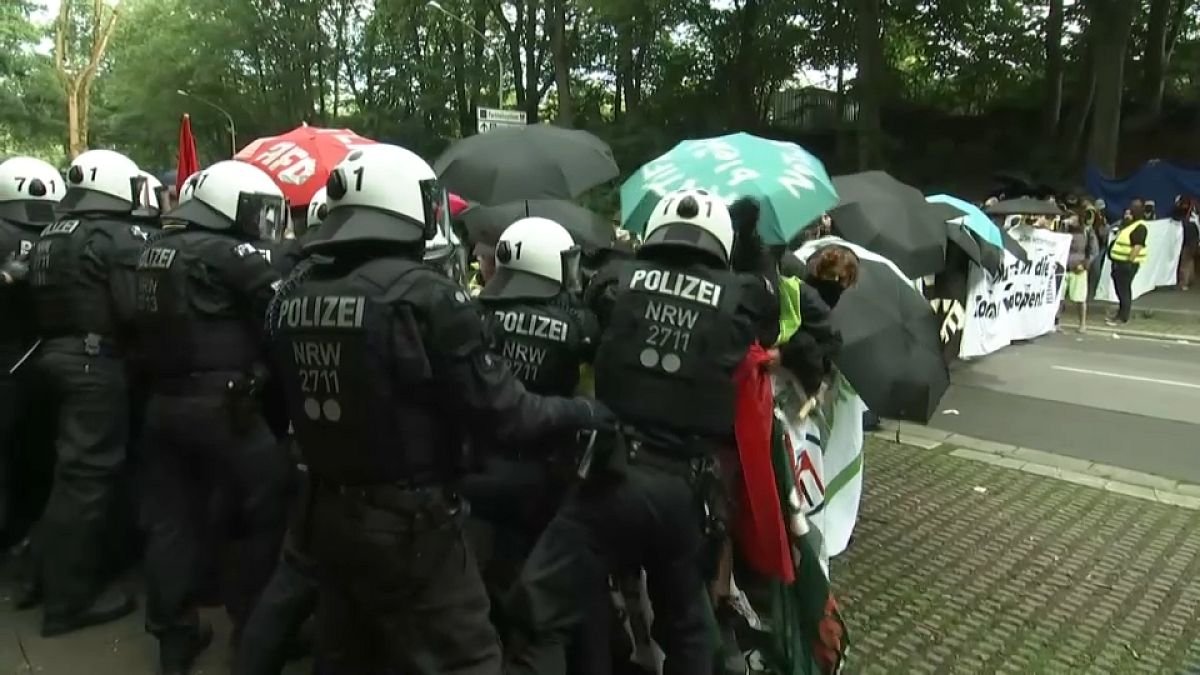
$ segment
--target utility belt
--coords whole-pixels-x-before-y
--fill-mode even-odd
[[[369,528],[375,523],[382,529],[418,532],[436,529],[452,524],[461,523],[467,512],[466,504],[459,496],[443,484],[429,484],[422,486],[413,486],[406,483],[393,483],[373,485],[344,485],[312,477],[313,502],[336,502],[347,508],[364,521],[363,525]]]
[[[262,419],[262,406],[259,397],[266,375],[265,370],[254,368],[252,373],[234,370],[222,371],[201,371],[176,375],[151,375],[149,389],[152,393],[164,396],[192,396],[208,394],[224,396],[227,410],[232,428],[236,434],[243,435],[251,432]]]
[[[52,350],[108,358],[120,358],[123,354],[118,343],[110,337],[92,332],[85,333],[61,333],[48,335],[44,339],[44,346]]]
[[[219,393],[227,392],[236,388],[236,383],[245,380],[248,376],[242,372],[232,370],[228,371],[208,371],[171,375],[162,375],[150,374],[151,381],[150,388],[154,393],[169,396],[184,396],[207,392]]]
[[[578,477],[586,481],[599,474],[622,476],[631,467],[639,467],[678,477],[686,481],[696,494],[698,510],[703,513],[705,534],[711,536],[723,536],[727,529],[729,504],[720,472],[720,464],[713,453],[691,457],[684,457],[668,449],[653,445],[637,438],[636,431],[628,428],[620,428],[610,431],[597,431],[592,433],[579,465]]]

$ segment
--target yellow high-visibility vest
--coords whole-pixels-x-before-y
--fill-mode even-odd
[[[780,275],[778,289],[780,305],[780,331],[778,339],[779,344],[785,343],[795,334],[802,324],[802,317],[799,310],[799,296],[802,279]]]
[[[1110,253],[1110,257],[1113,261],[1120,262],[1129,262],[1133,247],[1131,243],[1131,235],[1135,228],[1145,225],[1144,221],[1138,220],[1131,223],[1120,230],[1112,246]],[[1148,253],[1148,246],[1142,246],[1135,257],[1132,262],[1136,264],[1141,264],[1146,260]]]

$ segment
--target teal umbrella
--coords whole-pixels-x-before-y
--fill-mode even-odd
[[[978,207],[968,202],[949,195],[941,194],[925,197],[928,202],[948,204],[962,212],[961,223],[985,241],[999,248],[1004,246],[999,227]]]
[[[764,139],[743,132],[719,137],[683,141],[667,153],[643,166],[623,184],[620,191],[622,228],[641,235],[654,206],[665,193],[684,188],[701,189],[717,195],[729,202],[743,196],[756,197],[761,205],[759,231],[767,244],[786,244],[824,212],[838,203],[838,195],[824,166],[818,159],[796,144]]]

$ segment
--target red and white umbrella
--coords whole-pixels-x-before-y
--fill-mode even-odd
[[[361,136],[349,129],[327,129],[304,125],[278,136],[261,138],[252,142],[237,153],[235,159],[255,165],[269,174],[275,181],[293,207],[307,205],[325,184],[332,169],[356,148],[376,143],[372,140]]]

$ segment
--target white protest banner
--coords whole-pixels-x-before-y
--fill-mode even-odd
[[[1005,265],[995,277],[976,265],[971,265],[966,309],[967,313],[959,356],[964,359],[982,356],[998,350],[1017,340],[1028,340],[1053,331],[1062,292],[1060,276],[1068,257],[1071,235],[1022,226],[1010,230],[1010,234],[1023,246],[1029,257],[1029,262],[1021,262],[1009,252],[1005,251]]]
[[[862,421],[866,406],[842,375],[837,375],[824,400],[808,417],[801,419],[797,416],[800,397],[793,394],[798,385],[788,373],[777,373],[773,377],[777,398],[776,419],[781,422],[789,437],[797,473],[795,480],[801,503],[801,510],[806,514],[809,524],[819,530],[824,541],[823,562],[845,551],[856,523],[863,487],[863,435]]]
[[[1147,232],[1147,259],[1140,267],[1132,283],[1132,298],[1137,298],[1161,286],[1174,286],[1177,282],[1177,271],[1183,236],[1183,229],[1178,221],[1165,219],[1146,222]],[[1111,261],[1106,254],[1096,292],[1096,299],[1109,302],[1118,302],[1111,276]]]

